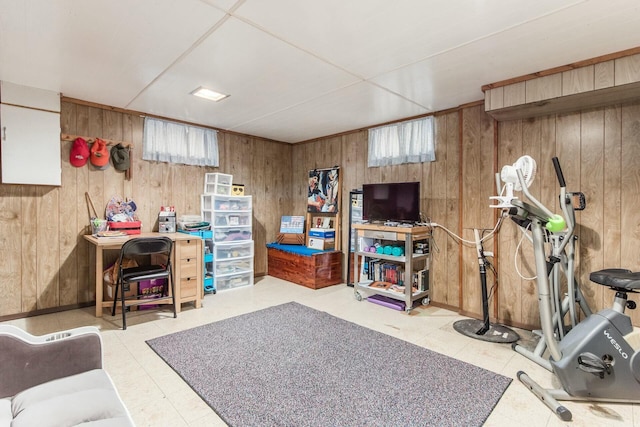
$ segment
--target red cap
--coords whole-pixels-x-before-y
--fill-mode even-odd
[[[90,153],[88,145],[86,141],[83,138],[79,137],[74,140],[72,147],[70,151],[70,164],[76,167],[80,167],[84,166],[87,162],[89,158]]]

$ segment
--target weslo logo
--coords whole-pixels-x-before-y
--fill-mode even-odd
[[[602,331],[606,337],[610,342],[611,344],[619,353],[624,359],[628,359],[628,355],[617,342],[609,333],[607,330]]]

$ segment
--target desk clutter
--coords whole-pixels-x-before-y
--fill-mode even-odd
[[[127,198],[125,201],[120,195],[114,195],[107,204],[105,210],[105,216],[108,222],[109,230],[116,231],[120,231],[132,235],[141,233],[142,224],[138,217],[136,212],[137,206],[133,200]]]
[[[124,235],[132,235],[141,233],[142,224],[136,213],[137,207],[134,201],[130,199],[123,200],[121,196],[115,194],[106,205],[105,212],[105,219],[99,218],[92,200],[88,192],[85,192],[85,196],[89,217],[90,230],[92,235],[100,237],[112,237]]]
[[[162,206],[158,218],[158,231],[162,233],[175,233],[177,229],[176,228],[176,214],[174,206]]]

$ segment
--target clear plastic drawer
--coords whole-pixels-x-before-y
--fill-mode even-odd
[[[214,247],[214,256],[217,261],[222,261],[227,259],[242,258],[252,258],[254,254],[254,243],[251,239],[250,241],[246,241],[226,243],[217,243]]]
[[[238,259],[218,260],[214,260],[214,274],[216,278],[227,275],[234,275],[240,273],[251,273],[253,270],[253,257],[249,257],[245,258]]]
[[[215,227],[222,226],[244,226],[251,225],[252,221],[252,217],[251,212],[234,212],[214,211],[213,214],[213,221],[212,225]]]
[[[253,272],[249,273],[243,273],[230,276],[226,277],[216,278],[216,290],[221,291],[247,286],[253,285]]]
[[[251,225],[247,226],[233,227],[228,227],[214,228],[214,240],[217,244],[217,242],[224,242],[243,241],[252,239],[252,230]]]
[[[231,196],[227,197],[221,196],[217,196],[212,200],[213,206],[213,210],[218,211],[250,211],[252,208],[252,200],[251,196]],[[206,205],[204,208],[207,209]]]

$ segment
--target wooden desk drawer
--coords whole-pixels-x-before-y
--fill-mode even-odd
[[[181,279],[191,277],[196,277],[198,270],[198,265],[199,263],[197,258],[191,256],[191,258],[179,260],[179,268],[178,275]]]
[[[180,298],[183,299],[187,297],[191,297],[196,296],[198,285],[197,287],[198,282],[197,277],[193,276],[193,277],[180,278]]]
[[[202,244],[202,240],[198,238],[193,239],[180,241],[180,259],[195,258],[198,254],[198,247]]]

